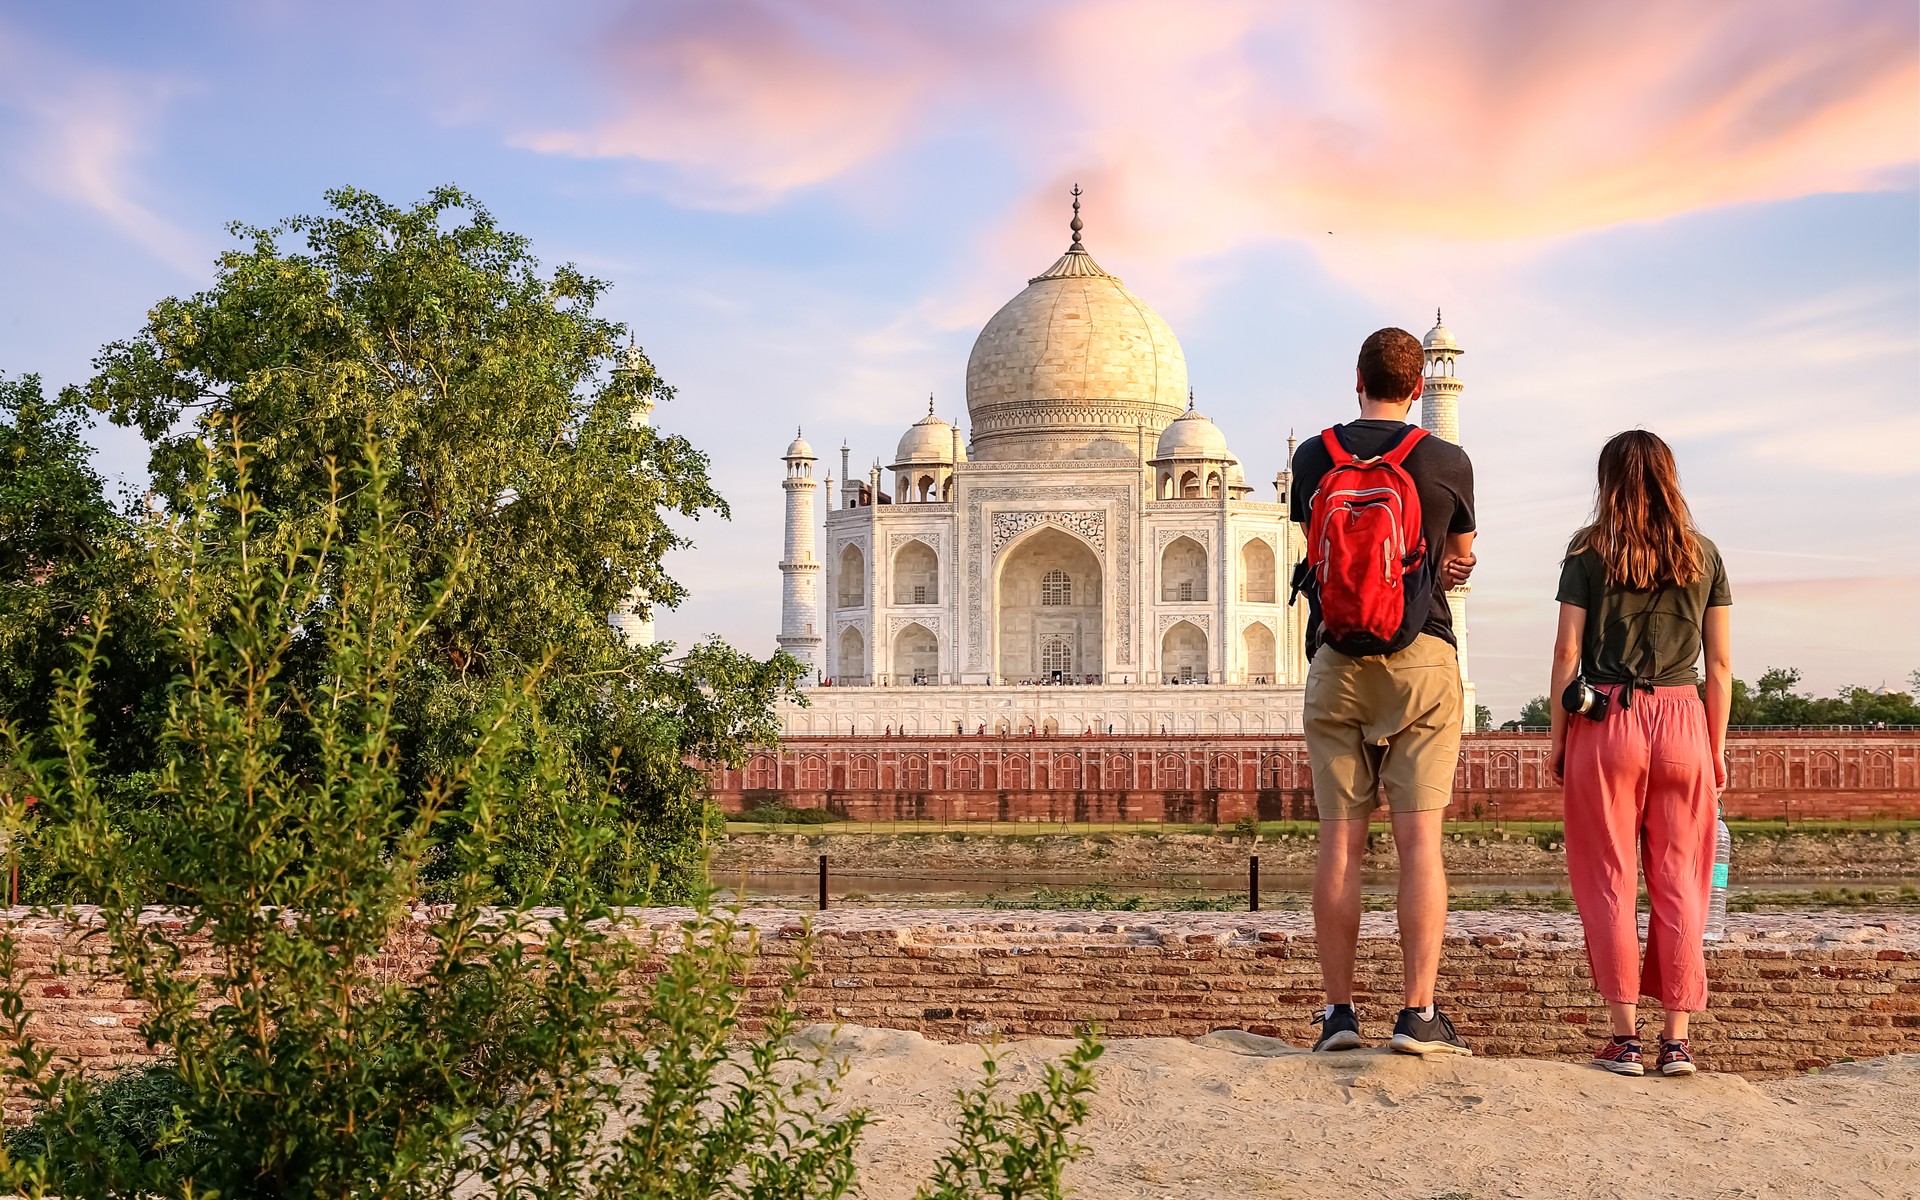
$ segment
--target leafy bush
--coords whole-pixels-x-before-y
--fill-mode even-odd
[[[980,1087],[959,1092],[960,1124],[954,1143],[939,1160],[934,1177],[916,1193],[916,1200],[987,1200],[991,1197],[1060,1196],[1064,1169],[1084,1151],[1071,1135],[1085,1119],[1094,1085],[1092,1066],[1104,1050],[1089,1032],[1062,1062],[1047,1064],[1041,1088],[1020,1095],[1011,1105],[998,1095],[998,1061],[989,1051]]]
[[[203,484],[171,534],[183,569],[156,574],[169,660],[181,663],[157,746],[156,803],[126,818],[105,801],[90,732],[105,610],[56,690],[47,733],[0,724],[9,752],[5,823],[97,900],[101,967],[144,1012],[140,1033],[168,1058],[143,1071],[94,1081],[32,1039],[16,940],[0,935],[0,1039],[6,1042],[5,1092],[36,1103],[33,1126],[0,1144],[0,1191],[31,1197],[433,1197],[808,1200],[847,1195],[863,1113],[829,1110],[837,1070],[822,1046],[793,1037],[806,950],[793,962],[759,1036],[743,1037],[755,940],[733,917],[704,912],[667,936],[639,938],[621,901],[645,901],[650,880],[622,875],[612,782],[583,797],[547,733],[536,673],[492,694],[459,754],[417,790],[405,784],[395,682],[456,580],[442,580],[422,602],[412,597],[385,464],[371,447],[348,508],[336,479],[323,518],[304,529],[262,520],[238,439],[227,461],[233,486],[216,496]],[[1075,1066],[1068,1082],[968,1125],[978,1136],[950,1156],[995,1196],[1058,1196],[1058,1172],[1087,1082]],[[528,813],[547,831],[545,869],[516,884],[524,904],[503,907],[497,858],[519,838]],[[452,867],[431,907],[417,906],[430,865],[443,850]],[[40,798],[38,821],[23,831],[25,796]],[[171,906],[175,920],[148,920],[154,905]]]
[[[840,822],[844,818],[823,807],[798,807],[782,804],[762,804],[744,814],[742,819],[749,822],[773,825],[791,824],[802,825],[821,825]]]

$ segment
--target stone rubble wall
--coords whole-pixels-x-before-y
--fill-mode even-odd
[[[1030,1035],[1069,1035],[1091,1020],[1109,1037],[1194,1036],[1218,1029],[1242,1029],[1307,1045],[1322,1001],[1310,917],[1302,912],[1257,914],[940,911],[867,908],[810,915],[772,909],[749,910],[742,919],[761,939],[751,983],[753,1008],[763,1012],[807,927],[815,933],[815,965],[800,1002],[811,1020],[910,1030],[957,1042]],[[1692,1025],[1696,1049],[1707,1069],[1765,1077],[1890,1053],[1920,1052],[1920,918],[1879,916],[1735,914],[1727,941],[1709,947],[1710,1009]],[[1483,912],[1450,917],[1439,999],[1478,1054],[1582,1059],[1607,1032],[1604,1006],[1590,987],[1577,917],[1559,914]],[[139,1029],[141,1007],[88,967],[85,947],[99,940],[78,909],[78,923],[11,910],[37,1039],[90,1068],[114,1068],[151,1058]],[[1384,1042],[1399,1004],[1400,961],[1390,914],[1363,917],[1356,996],[1366,1037]],[[428,943],[414,930],[401,934],[380,969],[403,977],[424,961]],[[636,913],[636,933],[676,929],[691,913],[662,908]]]

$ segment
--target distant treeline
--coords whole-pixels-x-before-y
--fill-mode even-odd
[[[1920,693],[1920,669],[1909,674],[1910,692],[1898,692],[1855,686],[1843,687],[1832,697],[1818,697],[1796,690],[1803,676],[1797,668],[1769,668],[1753,686],[1737,677],[1732,684],[1731,726],[1802,727],[1832,725],[1873,726],[1920,725],[1920,708],[1913,693]],[[1550,721],[1549,699],[1540,694],[1522,706],[1519,719],[1501,724],[1500,729],[1546,728]]]

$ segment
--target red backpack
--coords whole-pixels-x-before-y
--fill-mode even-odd
[[[1337,425],[1321,435],[1333,465],[1320,482],[1311,501],[1304,586],[1324,643],[1345,654],[1356,656],[1394,653],[1414,642],[1430,611],[1435,575],[1422,530],[1422,510],[1417,487],[1403,463],[1429,431],[1412,425],[1382,454],[1359,460],[1341,444]]]

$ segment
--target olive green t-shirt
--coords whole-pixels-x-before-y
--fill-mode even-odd
[[[1732,604],[1725,567],[1715,544],[1696,534],[1705,567],[1703,577],[1691,586],[1639,591],[1607,583],[1602,559],[1590,548],[1568,557],[1563,564],[1557,600],[1586,609],[1581,668],[1589,683],[1624,684],[1633,679],[1654,687],[1698,684],[1696,665],[1702,653],[1703,620],[1706,608]]]

